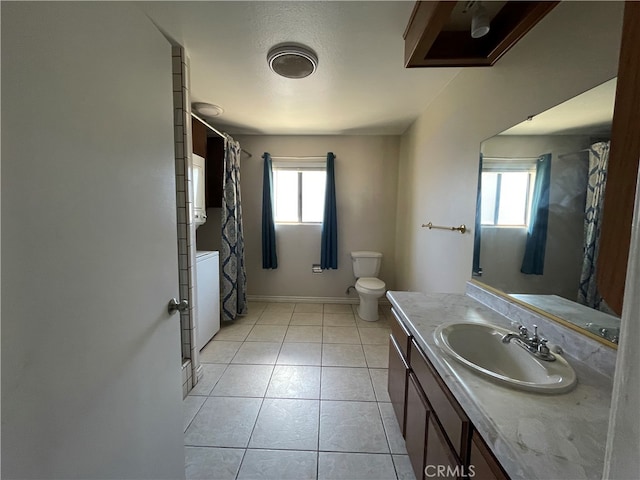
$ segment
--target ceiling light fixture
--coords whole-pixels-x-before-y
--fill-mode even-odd
[[[316,71],[318,64],[318,57],[312,50],[305,46],[294,44],[286,44],[284,45],[278,45],[274,47],[268,52],[267,59],[270,69],[277,74],[287,78],[297,79],[306,77],[312,74]]]
[[[471,37],[475,39],[485,36],[489,32],[490,28],[490,20],[489,15],[487,10],[479,0],[473,8],[471,27]]]
[[[201,103],[195,103],[191,106],[196,112],[202,116],[207,117],[216,117],[221,115],[224,111],[220,106],[212,104],[200,102]]]

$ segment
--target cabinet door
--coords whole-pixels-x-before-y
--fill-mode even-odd
[[[403,356],[408,364],[410,361],[410,351],[411,335],[402,322],[396,310],[392,308],[391,311],[394,317],[391,321],[391,332]]]
[[[388,391],[391,402],[403,435],[406,436],[406,428],[405,415],[407,384],[408,368],[397,344],[393,336],[390,336],[389,343],[389,358],[388,381]]]
[[[473,473],[473,477],[484,480],[509,480],[508,476],[503,470],[483,440],[478,433],[474,430],[472,438],[469,469],[469,477]]]
[[[424,395],[413,374],[409,372],[407,386],[406,421],[406,433],[405,435],[407,451],[417,480],[424,480],[424,472],[426,455],[427,424],[429,413],[428,405]]]
[[[197,119],[192,117],[192,152],[202,157],[206,158],[207,154],[206,152],[207,144],[207,134],[208,128],[202,122]]]
[[[465,463],[468,458],[468,454],[470,438],[470,421],[426,356],[414,340],[411,342],[411,359],[410,366],[423,390],[434,413],[459,458]]]
[[[223,170],[225,149],[224,148],[224,139],[219,137],[210,137],[207,139],[206,174],[206,204],[207,208],[221,208],[222,204],[223,188]]]
[[[458,461],[457,456],[451,448],[442,431],[435,421],[435,416],[431,415],[428,421],[428,425],[426,449],[425,475],[430,478],[448,479],[452,479],[462,478],[464,473],[462,465]],[[479,478],[484,480],[485,477],[480,476]]]

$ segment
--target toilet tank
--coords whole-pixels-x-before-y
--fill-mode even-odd
[[[382,255],[380,252],[365,251],[356,251],[351,253],[354,275],[356,278],[371,277],[377,277],[379,273],[381,263]]]

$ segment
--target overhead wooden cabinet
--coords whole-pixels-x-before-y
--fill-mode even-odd
[[[205,159],[205,198],[206,208],[219,208],[222,206],[223,184],[224,144],[224,139],[209,129],[206,125],[196,118],[192,118],[192,131],[193,153],[197,154]]]

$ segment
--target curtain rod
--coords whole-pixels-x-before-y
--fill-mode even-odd
[[[572,155],[579,153],[589,152],[590,150],[590,148],[585,148],[577,151],[565,153],[557,156],[559,157],[557,158],[562,158],[567,156]]]
[[[192,112],[191,115],[198,120],[215,133],[219,136],[224,139],[228,136],[224,133],[218,130],[212,126],[207,122]],[[249,152],[241,148],[241,151],[248,155],[250,159],[253,155]]]
[[[492,157],[487,156],[483,156],[482,159],[485,160],[536,160],[540,157],[500,157],[490,156]]]
[[[271,155],[272,160],[273,159],[326,159],[327,157],[326,155],[318,156],[277,156]]]

